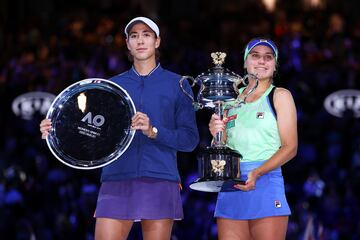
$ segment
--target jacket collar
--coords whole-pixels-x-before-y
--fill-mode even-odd
[[[134,66],[132,66],[132,67],[129,71],[130,75],[134,75],[138,77],[149,77],[156,74],[158,72],[162,69],[160,63],[158,63],[154,69],[152,69],[148,75],[140,75],[136,70]]]

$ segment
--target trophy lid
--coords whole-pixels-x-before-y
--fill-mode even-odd
[[[241,77],[241,76],[226,68],[222,66],[225,61],[226,53],[220,52],[215,52],[210,54],[213,60],[213,62],[215,66],[207,70],[208,71],[197,76],[197,80],[198,79],[203,82],[212,81],[227,81],[234,82],[242,78]]]
[[[207,106],[212,106],[207,103],[217,101],[228,101],[235,100],[238,94],[234,88],[234,83],[242,79],[241,76],[226,68],[222,66],[225,60],[226,53],[220,52],[216,52],[211,54],[212,59],[215,66],[207,70],[207,72],[201,74],[196,77],[196,82],[201,82],[203,86],[198,96],[198,101],[203,103]]]

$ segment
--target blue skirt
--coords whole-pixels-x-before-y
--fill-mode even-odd
[[[183,218],[183,211],[180,193],[179,183],[162,179],[150,178],[145,178],[141,178],[121,181],[109,182],[103,182],[100,189],[95,214],[95,218],[107,218],[140,221],[143,219],[153,220],[166,219],[170,219],[179,220]]]
[[[281,168],[277,168],[266,174],[258,178],[256,184],[256,189],[245,192],[237,189],[232,186],[236,183],[229,181],[224,184],[221,191],[218,195],[214,216],[220,218],[225,218],[237,220],[246,220],[255,219],[273,216],[286,216],[291,214],[291,212],[287,202],[285,194],[283,177],[281,172]],[[247,179],[247,175],[250,171],[263,164],[263,161],[260,162],[240,163],[242,181]]]

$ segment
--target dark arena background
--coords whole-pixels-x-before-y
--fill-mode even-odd
[[[283,167],[287,196],[292,212],[288,225],[287,239],[328,239],[333,240],[360,239],[360,34],[359,1],[341,0],[184,0],[180,1],[170,0],[79,0],[75,1],[45,0],[0,0],[0,124],[1,128],[0,149],[0,238],[21,240],[74,239],[93,240],[95,220],[93,216],[100,183],[100,170],[77,170],[64,165],[51,154],[39,131],[39,123],[44,117],[54,96],[73,83],[89,77],[108,78],[130,68],[123,30],[125,25],[131,18],[143,15],[152,18],[160,25],[162,41],[160,49],[162,66],[182,75],[190,75],[195,77],[212,66],[210,52],[222,51],[227,53],[224,66],[239,74],[243,74],[243,46],[252,38],[258,36],[270,37],[278,44],[280,53],[278,73],[274,81],[275,86],[288,88],[293,94],[298,112],[299,147],[297,156]],[[182,179],[183,188],[182,193],[185,219],[174,224],[172,240],[194,239],[199,240],[217,239],[217,229],[213,216],[216,194],[190,190],[189,185],[197,176],[196,153],[211,142],[208,126],[211,111],[204,110],[196,112],[201,141],[193,153],[179,153],[178,165]],[[140,227],[137,222],[131,231],[129,239],[142,239]]]

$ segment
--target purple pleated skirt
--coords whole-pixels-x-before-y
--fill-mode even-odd
[[[183,218],[182,200],[181,200],[179,183],[167,180],[161,179],[142,177],[144,178],[110,182],[103,182],[99,192],[95,214],[95,218],[107,218],[139,221],[143,219],[153,220],[166,219],[170,219],[179,220]]]

